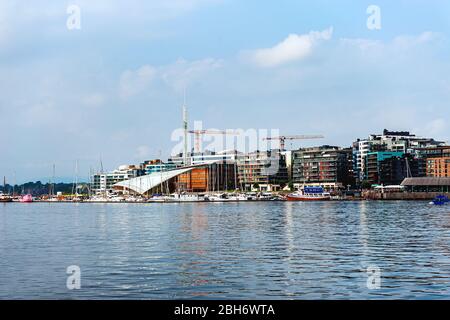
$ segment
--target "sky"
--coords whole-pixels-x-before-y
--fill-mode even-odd
[[[232,129],[276,129],[282,134],[324,134],[323,140],[288,143],[291,148],[321,144],[349,147],[354,140],[384,130],[407,130],[421,136],[432,137],[445,141],[450,140],[449,120],[450,80],[450,2],[434,0],[343,1],[169,0],[161,1],[115,0],[28,1],[20,0],[1,0],[0,5],[0,126],[2,134],[0,152],[0,176],[6,176],[9,182],[49,181],[54,163],[58,179],[66,181],[73,179],[77,160],[79,177],[87,179],[90,170],[112,170],[122,164],[140,163],[144,160],[168,156],[178,142],[172,140],[173,132],[182,126],[181,107],[185,98],[191,127],[194,121],[203,121],[203,128]],[[373,4],[379,9],[378,28],[368,27],[368,19],[373,23],[374,12],[367,9]]]

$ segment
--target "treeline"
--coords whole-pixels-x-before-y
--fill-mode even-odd
[[[57,192],[61,192],[64,194],[72,194],[74,186],[74,183],[56,183],[52,185],[48,183],[44,184],[40,181],[34,182],[28,182],[24,184],[18,185],[13,186],[8,184],[4,187],[4,185],[0,186],[0,192],[19,195],[22,194],[31,194],[34,196],[40,196],[49,194],[54,186],[53,194],[56,194]],[[84,185],[83,191],[85,191],[85,185]],[[81,191],[79,188],[79,192]]]

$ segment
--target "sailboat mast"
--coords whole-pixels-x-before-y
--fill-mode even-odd
[[[16,171],[14,171],[14,178],[13,185],[12,194],[14,197],[15,193],[15,186],[17,183],[16,175]]]
[[[55,181],[56,177],[55,176],[56,170],[56,166],[57,165],[53,164],[52,180],[52,196],[56,195],[55,194]]]
[[[76,160],[75,169],[75,182],[74,187],[75,189],[75,193],[74,193],[77,198],[78,194],[78,160]]]

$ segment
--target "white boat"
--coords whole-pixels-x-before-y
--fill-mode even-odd
[[[215,194],[209,194],[204,197],[206,201],[213,202],[227,202],[235,200],[236,199],[231,198],[225,193],[219,193]]]
[[[244,194],[231,194],[227,197],[232,201],[248,201],[249,199],[249,197]]]
[[[270,201],[275,200],[275,198],[273,194],[271,193],[266,193],[268,192],[259,194],[258,199],[258,200],[265,201]]]
[[[5,194],[2,191],[0,194],[0,202],[6,203],[7,202],[11,202],[13,201],[13,197],[9,195]],[[6,191],[6,177],[4,177],[3,186],[3,190]]]
[[[290,194],[286,197],[287,201],[326,201],[331,200],[331,196],[330,193],[324,192],[324,191],[322,187],[305,187],[301,190]]]
[[[107,202],[110,200],[106,197],[102,196],[93,196],[87,201],[90,202],[96,202],[98,203]]]
[[[114,197],[110,197],[108,201],[111,202],[124,202],[127,200],[124,197],[120,196],[112,196]]]
[[[173,194],[172,194],[167,198],[168,202],[201,202],[205,201],[205,198],[203,196],[196,194],[180,193],[182,194],[175,193]]]
[[[258,194],[254,192],[249,192],[251,193],[246,193],[246,196],[249,201],[254,201],[258,200]]]
[[[13,201],[13,197],[12,197],[8,195],[6,195],[2,193],[0,193],[0,202],[4,202],[3,203],[7,202],[11,202]]]

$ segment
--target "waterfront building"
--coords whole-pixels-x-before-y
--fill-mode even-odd
[[[277,191],[284,187],[288,182],[288,175],[286,163],[286,155],[278,150],[271,150],[269,151],[257,151],[243,154],[237,158],[237,168],[239,185],[240,189],[250,191]]]
[[[238,186],[236,175],[236,163],[219,162],[217,163],[207,163],[203,168],[196,168],[189,171],[178,176],[175,183],[177,191],[198,192],[211,192],[220,191],[235,190]]]
[[[175,169],[178,168],[176,164],[172,162],[165,163],[160,160],[161,159],[157,159],[155,160],[150,160],[146,161],[141,164],[141,168],[145,171],[143,172],[148,175],[153,173],[162,172]]]
[[[366,183],[373,185],[398,185],[407,177],[420,177],[425,175],[421,171],[423,160],[402,152],[380,151],[378,152],[372,152],[367,154],[365,169]]]
[[[326,145],[324,146],[300,149],[292,152],[292,177],[295,189],[299,189],[302,185],[315,186],[320,186],[328,190],[336,190],[346,188],[354,185],[354,180],[352,166],[352,148],[345,149],[335,146],[330,146]]]
[[[416,155],[419,157],[427,159],[430,158],[435,158],[450,157],[450,146],[444,145],[440,145],[442,146],[435,146],[423,148],[419,148],[415,149]]]
[[[385,129],[382,134],[373,134],[368,137],[368,139],[359,139],[353,143],[353,169],[357,183],[360,184],[364,181],[369,180],[365,166],[367,162],[366,159],[369,153],[379,151],[398,152],[402,152],[405,154],[417,154],[417,150],[425,148],[431,148],[441,146],[445,144],[444,142],[436,141],[431,138],[425,138],[419,137],[406,131],[389,131]]]
[[[416,153],[417,157],[422,158],[425,165],[422,169],[425,175],[429,177],[450,177],[450,146],[443,145],[445,146],[437,146],[433,147],[421,148],[416,149]]]
[[[182,153],[175,155],[168,159],[168,163],[174,164],[178,167],[184,166],[184,159],[188,159],[188,164],[195,165],[209,163],[220,162],[224,163],[226,162],[230,163],[234,163],[238,157],[242,156],[242,153],[235,150],[228,150],[217,152],[207,150],[203,152],[192,152],[187,154],[189,155],[185,158]]]
[[[94,174],[91,179],[91,191],[98,194],[104,194],[113,191],[113,185],[118,183],[124,181],[141,176],[145,173],[141,166],[129,165],[122,165],[117,169],[111,172]]]
[[[446,177],[420,177],[418,178],[405,178],[401,185],[409,192],[424,192],[429,193],[433,192],[438,193],[450,193],[450,178]]]
[[[427,158],[426,161],[427,164],[426,169],[426,175],[429,177],[449,177],[450,179],[450,157],[435,157],[431,158]]]
[[[229,150],[217,152],[207,150],[203,152],[192,152],[188,154],[188,164],[196,166],[205,164],[204,167],[194,169],[188,172],[179,175],[175,180],[175,187],[177,191],[198,192],[235,190],[238,186],[236,170],[236,159],[243,154],[235,150]],[[182,153],[170,158],[169,162],[181,167],[185,158]]]

